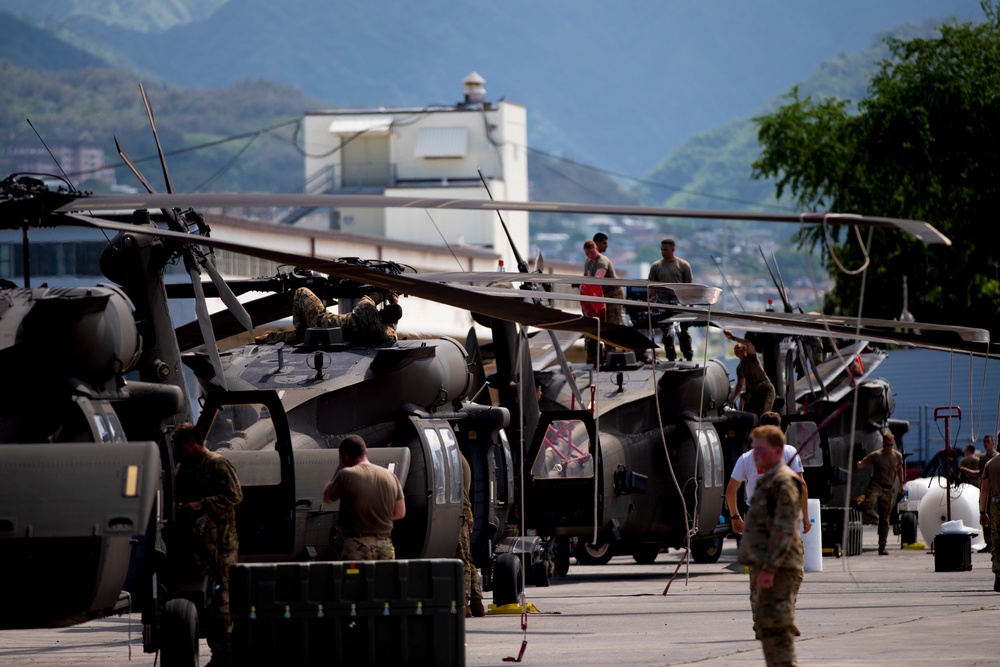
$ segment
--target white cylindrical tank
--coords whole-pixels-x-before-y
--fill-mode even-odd
[[[944,478],[935,477],[909,481],[907,485],[912,499],[915,486],[925,490],[920,501],[918,512],[918,528],[925,545],[933,544],[935,536],[940,533],[941,524],[947,521],[947,494]],[[982,531],[979,522],[979,489],[969,483],[951,487],[951,520],[962,520],[965,527]],[[981,534],[973,537],[973,547],[978,548],[985,544]]]
[[[822,560],[822,538],[820,501],[816,499],[808,499],[808,509],[811,526],[810,530],[803,534],[804,560],[804,571],[809,572],[818,572],[823,570]]]

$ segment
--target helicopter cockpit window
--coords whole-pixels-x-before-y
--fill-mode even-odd
[[[454,434],[450,428],[440,428],[439,432],[448,459],[451,503],[461,503],[462,501],[464,483],[458,446]]]
[[[793,422],[788,425],[786,432],[786,439],[788,444],[793,446],[798,450],[803,467],[818,467],[824,465],[824,458],[820,440],[821,440],[817,425],[812,422]]]
[[[552,421],[548,426],[531,471],[533,478],[583,478],[592,477],[594,473],[593,457],[590,452],[590,438],[585,423],[579,420]]]
[[[114,442],[124,442],[126,438],[122,427],[115,414],[94,414],[93,417],[96,431],[101,442],[107,443]]]
[[[205,438],[205,446],[210,450],[258,450],[273,447],[276,440],[276,433],[268,411],[263,405],[257,404],[224,405],[216,414]]]
[[[434,476],[434,483],[435,489],[434,494],[435,504],[445,504],[447,497],[446,474],[445,457],[440,439],[436,430],[432,428],[425,428],[424,433],[431,455],[431,460]]]

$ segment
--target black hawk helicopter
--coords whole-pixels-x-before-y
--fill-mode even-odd
[[[626,356],[617,367],[587,376],[597,398],[594,411],[566,409],[564,396],[576,400],[581,388],[572,370],[550,373],[544,389],[548,409],[539,414],[526,346],[518,341],[512,322],[555,331],[581,332],[626,350],[648,350],[650,339],[634,329],[607,325],[534,302],[545,295],[523,290],[483,290],[448,284],[444,278],[399,272],[397,267],[305,257],[213,239],[191,205],[407,206],[544,210],[709,218],[756,216],[715,212],[533,203],[340,196],[154,194],[119,197],[52,191],[36,179],[11,177],[1,183],[0,228],[79,225],[117,232],[103,258],[105,274],[119,286],[3,289],[0,354],[18,383],[5,383],[2,412],[0,551],[6,564],[6,610],[0,616],[0,628],[69,625],[125,609],[124,587],[144,614],[146,650],[167,649],[181,637],[159,635],[186,603],[165,562],[160,529],[172,519],[172,453],[164,435],[171,425],[190,418],[179,343],[204,340],[207,353],[196,361],[208,390],[198,425],[238,468],[246,498],[239,511],[241,550],[246,557],[272,560],[321,557],[336,515],[318,506],[322,485],[336,466],[337,435],[360,429],[375,445],[372,460],[394,468],[416,510],[399,529],[401,556],[452,555],[457,538],[460,496],[455,464],[460,449],[474,467],[477,560],[486,567],[503,536],[516,488],[524,488],[524,524],[544,535],[620,544],[640,554],[687,543],[708,558],[726,528],[719,512],[726,473],[752,419],[722,411],[729,376],[718,363],[638,365]],[[300,349],[258,346],[222,357],[214,350],[215,331],[248,321],[225,282],[218,278],[205,248],[222,248],[329,275],[347,297],[372,287],[445,302],[490,317],[495,343],[505,347],[492,380],[501,398],[497,408],[469,400],[484,379],[473,341],[402,342],[380,347],[343,349],[330,337]],[[203,270],[232,311],[213,318],[200,306],[196,332],[174,333],[162,273],[170,261],[184,261],[198,302],[204,302]],[[806,219],[901,227],[933,242],[946,240],[925,223],[818,214]],[[978,349],[983,332],[938,326],[936,344],[949,349]],[[318,283],[309,274],[284,280],[285,287],[245,311],[288,308],[290,285]],[[649,305],[700,321],[750,317],[702,310],[695,305]],[[793,330],[817,333],[849,328],[817,318],[799,318]],[[889,325],[875,323],[864,333],[874,340],[891,338]],[[516,579],[517,559],[498,559],[508,580]],[[580,280],[576,277],[531,276],[528,283]],[[761,317],[762,327],[791,327],[786,319]],[[804,216],[759,216],[801,223]],[[463,283],[498,278],[462,276]],[[686,303],[715,303],[703,295]],[[507,442],[525,441],[524,453]]]

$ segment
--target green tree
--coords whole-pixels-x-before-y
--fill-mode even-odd
[[[849,100],[800,98],[797,88],[785,98],[789,101],[775,112],[755,119],[762,153],[753,165],[755,178],[775,178],[778,199],[788,193],[803,210],[833,210],[926,220],[952,239],[953,246],[927,246],[898,231],[878,229],[871,235],[870,262],[864,282],[863,316],[893,318],[902,312],[902,276],[909,278],[909,310],[918,320],[988,328],[994,340],[1000,339],[1000,255],[995,250],[1000,191],[1000,2],[983,0],[984,22],[940,25],[938,36],[927,39],[886,39],[891,56],[880,62],[865,98],[854,107]],[[864,261],[861,240],[867,245],[868,232],[845,234],[845,227],[831,228],[830,243],[824,245],[823,256],[836,285],[826,298],[826,312],[855,316],[862,293],[862,276],[842,272],[831,253],[848,269],[860,268]],[[824,238],[823,229],[813,226],[800,239],[810,247]]]

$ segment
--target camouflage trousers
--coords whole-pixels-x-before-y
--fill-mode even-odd
[[[757,566],[750,566],[750,591],[751,607],[757,632],[761,641],[766,663],[769,667],[793,667],[797,665],[794,644],[794,637],[797,631],[794,621],[794,613],[797,596],[803,577],[803,572],[797,569],[779,568],[774,571],[774,584],[768,589],[759,587],[758,580],[761,568]]]
[[[994,501],[991,496],[989,503],[989,510],[990,524],[988,528],[989,536],[987,542],[990,548],[992,559],[992,569],[995,574],[1000,575],[1000,502]]]
[[[219,587],[214,592],[211,604],[206,608],[202,619],[203,633],[211,650],[213,664],[229,665],[231,660],[231,636],[233,627],[230,614],[230,565],[236,563],[237,557],[234,553],[226,556],[223,560],[216,562],[208,562],[197,559],[196,566],[202,573],[210,578],[211,585]]]
[[[895,490],[891,487],[884,487],[878,484],[873,483],[869,485],[865,498],[864,512],[868,513],[877,508],[878,518],[878,542],[880,550],[885,548],[889,530],[889,521],[895,496]]]
[[[362,561],[381,560],[395,560],[395,554],[394,547],[390,536],[359,535],[361,536],[339,536],[338,560]]]
[[[689,361],[693,359],[693,351],[692,338],[689,331],[690,323],[681,323],[678,330],[677,337],[681,352],[685,360]],[[677,353],[674,346],[673,335],[669,326],[661,329],[662,337],[662,342],[666,356],[669,361],[673,361],[677,359]]]
[[[467,507],[463,509],[462,524],[455,558],[462,560],[464,565],[464,585],[466,602],[473,599],[482,599],[483,595],[479,579],[479,575],[471,553],[471,538],[474,520],[471,508]]]

